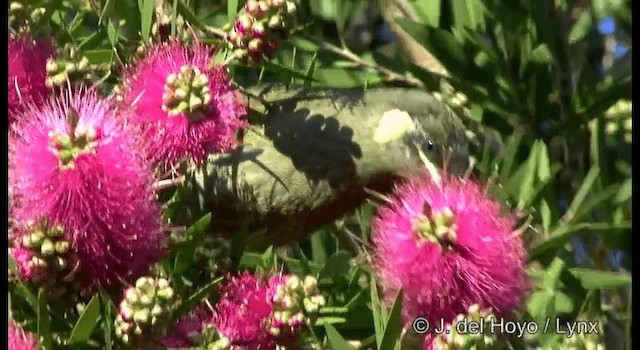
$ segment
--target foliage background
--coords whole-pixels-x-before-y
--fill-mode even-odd
[[[630,107],[615,114],[609,109],[620,100],[631,100],[631,1],[448,0],[394,1],[304,0],[299,5],[299,29],[265,67],[251,68],[230,62],[231,77],[243,87],[268,82],[292,83],[323,87],[419,86],[438,93],[463,114],[474,144],[475,176],[494,185],[495,193],[512,207],[523,211],[523,233],[531,258],[530,272],[540,284],[527,303],[528,318],[540,321],[550,317],[576,321],[587,316],[605,321],[608,348],[630,348],[631,209]],[[49,1],[24,2],[26,9],[45,8],[38,19],[37,28],[48,31],[59,47],[71,47],[101,69],[101,85],[107,94],[116,83],[120,67],[134,56],[137,48],[158,35],[174,34],[186,39],[196,34],[203,42],[219,44],[215,29],[233,21],[242,1],[170,0],[159,7],[151,0]],[[329,306],[317,326],[319,336],[328,335],[328,346],[337,349],[350,347],[342,339],[359,340],[365,347],[392,348],[399,334],[397,310],[380,309],[375,284],[363,259],[338,242],[331,230],[348,230],[367,243],[373,207],[366,203],[352,215],[358,225],[336,225],[319,231],[293,247],[262,252],[239,252],[234,260],[236,267],[265,269],[283,263],[291,272],[319,274],[321,287],[329,294]],[[47,338],[57,331],[70,333],[77,348],[110,344],[109,320],[113,305],[97,295],[82,315],[49,324],[33,291],[21,283],[11,286],[11,305],[14,315],[34,321],[27,327]],[[163,265],[188,285],[188,267],[179,267],[180,251]],[[176,313],[184,312],[219,282],[214,281],[186,299]],[[542,347],[557,347],[563,336],[542,333],[537,340]],[[189,230],[188,242],[196,246],[204,217]],[[524,347],[524,341],[514,341],[514,347]]]

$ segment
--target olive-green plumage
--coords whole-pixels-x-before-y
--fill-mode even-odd
[[[212,212],[212,231],[227,235],[235,233],[244,220],[249,220],[252,230],[266,229],[264,236],[249,241],[251,246],[261,248],[271,244],[282,245],[296,241],[318,228],[339,218],[363,203],[366,197],[364,187],[383,193],[389,192],[398,178],[424,169],[417,147],[436,165],[442,166],[444,158],[448,158],[448,172],[465,171],[467,162],[467,143],[462,122],[450,109],[424,91],[393,88],[363,90],[335,90],[271,86],[256,91],[270,104],[268,109],[252,99],[250,119],[262,124],[245,132],[242,145],[227,154],[212,156],[207,163],[194,172],[202,207]],[[385,112],[395,109],[408,112],[415,127],[386,143],[379,143],[373,138]]]

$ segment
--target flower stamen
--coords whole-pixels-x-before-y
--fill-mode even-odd
[[[172,73],[167,77],[164,88],[162,109],[167,112],[170,116],[176,116],[181,114],[185,114],[189,120],[194,121],[201,119],[208,112],[212,98],[210,91],[208,77],[196,67],[190,66],[182,66],[179,73]]]
[[[414,220],[413,229],[420,238],[440,245],[451,250],[456,243],[457,235],[456,231],[457,227],[455,220],[454,214],[450,208],[446,207],[437,212],[431,211],[430,206],[425,213],[421,214]]]
[[[63,170],[75,167],[74,161],[81,155],[93,152],[97,144],[97,135],[94,129],[80,130],[77,129],[77,112],[70,110],[68,114],[69,129],[67,133],[54,132],[50,134],[51,145],[53,149],[53,153],[59,158],[60,166]]]

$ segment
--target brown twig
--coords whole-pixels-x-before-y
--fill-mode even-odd
[[[362,67],[370,68],[375,70],[382,75],[388,80],[391,81],[402,82],[415,87],[424,87],[424,84],[418,79],[400,74],[377,64],[366,61],[361,58],[346,47],[341,48],[332,44],[323,41],[319,42],[311,37],[306,38],[313,41],[323,50],[333,53],[351,61],[357,66]]]
[[[176,186],[179,186],[183,184],[185,177],[181,176],[176,178],[172,179],[161,180],[156,182],[153,187],[157,191]]]

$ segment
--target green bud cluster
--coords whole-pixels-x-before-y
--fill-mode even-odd
[[[79,155],[94,152],[97,142],[97,137],[96,133],[93,129],[81,130],[77,128],[78,120],[79,116],[75,110],[68,111],[67,120],[69,128],[68,133],[53,132],[49,135],[52,152],[58,157],[60,166],[63,170],[75,167],[75,161]]]
[[[632,122],[632,103],[628,100],[619,100],[605,112],[606,121],[605,128],[605,132],[609,135],[623,135],[625,142],[631,142]]]
[[[496,336],[490,332],[490,320],[495,318],[490,309],[481,309],[479,305],[475,304],[468,308],[467,314],[459,314],[453,322],[447,328],[449,333],[440,334],[435,338],[436,348],[446,350],[481,349],[499,349],[504,348],[498,342]],[[485,329],[477,332],[458,333],[456,326],[457,322],[479,322],[482,318],[484,321]]]
[[[34,272],[32,279],[46,291],[50,301],[70,301],[76,299],[81,286],[75,278],[76,274],[79,269],[79,262],[71,249],[71,245],[64,235],[64,228],[58,225],[50,226],[43,220],[39,222],[31,222],[27,224],[27,234],[23,236],[20,243],[23,247],[31,252],[31,259],[28,263]]]
[[[206,279],[211,280],[221,276],[231,268],[232,264],[230,253],[230,241],[221,237],[210,236],[206,236],[203,240],[202,244],[197,247],[194,254],[194,264],[201,272],[202,277]]]
[[[75,48],[67,45],[63,51],[61,57],[48,59],[46,65],[47,77],[45,82],[48,87],[59,87],[64,85],[68,82],[77,83],[93,83],[101,80],[100,73],[109,69],[108,65],[102,65],[90,64],[88,59],[84,56],[80,56]]]
[[[129,346],[138,347],[152,346],[158,342],[165,334],[167,325],[170,319],[170,306],[174,299],[174,291],[170,286],[168,280],[164,278],[141,277],[136,282],[135,286],[130,287],[125,291],[125,295],[119,306],[119,312],[115,322],[115,331],[116,335],[121,341]]]
[[[209,86],[209,80],[206,74],[202,73],[199,68],[190,66],[182,66],[179,72],[170,74],[166,79],[164,88],[162,109],[167,112],[170,116],[176,116],[184,113],[191,121],[196,121],[204,117],[211,107],[210,105],[212,98]]]
[[[438,212],[428,213],[424,213],[414,220],[414,230],[418,235],[421,238],[431,242],[439,244],[444,247],[451,248],[456,242],[457,236],[456,232],[457,226],[454,219],[454,215],[450,208],[447,207]]]
[[[441,80],[440,85],[440,89],[438,92],[434,92],[434,97],[438,100],[445,103],[449,106],[454,109],[460,109],[465,107],[468,101],[467,96],[461,92],[455,90],[453,86],[449,83],[444,80]]]
[[[294,1],[278,0],[247,0],[244,7],[240,12],[232,27],[226,28],[226,40],[229,46],[234,52],[235,57],[245,64],[258,65],[273,57],[278,48],[286,41],[295,28],[297,7]]]
[[[326,302],[324,297],[317,288],[317,279],[311,276],[306,276],[302,282],[297,276],[294,275],[289,277],[281,284],[277,286],[273,299],[273,312],[270,319],[269,328],[269,332],[279,344],[284,345],[299,341],[299,336],[303,329],[313,323],[321,307],[325,306]]]
[[[44,15],[46,11],[46,7],[38,7],[32,3],[34,1],[11,1],[9,4],[9,29],[15,34],[29,33],[32,38],[43,37],[46,35],[46,28]]]
[[[445,80],[441,78],[440,83],[440,87],[438,91],[434,91],[433,95],[435,99],[443,103],[451,109],[456,114],[469,116],[471,112],[468,106],[468,100],[467,96],[463,93],[459,91],[455,90],[453,86]]]

